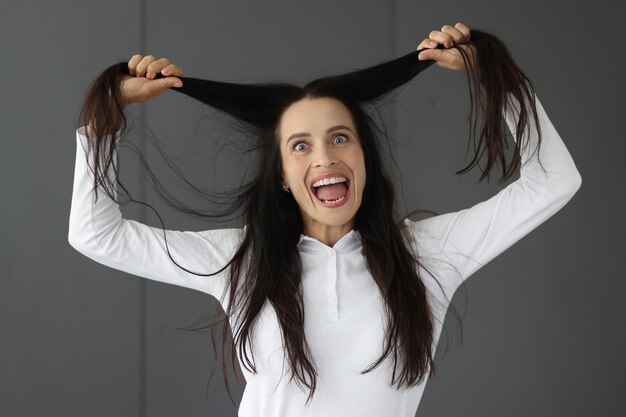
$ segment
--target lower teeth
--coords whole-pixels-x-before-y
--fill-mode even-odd
[[[335,200],[322,200],[323,202],[328,204],[340,201],[344,199],[346,197],[344,196],[345,197],[341,197]]]

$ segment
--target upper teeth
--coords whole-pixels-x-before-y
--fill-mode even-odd
[[[318,187],[324,185],[328,185],[342,182],[346,182],[348,180],[344,177],[330,177],[332,178],[327,178],[316,181],[312,186],[314,187]]]

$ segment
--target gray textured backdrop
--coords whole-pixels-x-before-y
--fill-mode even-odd
[[[626,150],[621,127],[624,110],[624,6],[619,3],[545,0],[541,2],[475,1],[418,2],[414,1],[213,1],[113,0],[105,1],[1,1],[0,6],[0,124],[2,131],[0,174],[2,189],[0,248],[0,416],[235,416],[242,389],[231,377],[237,407],[229,402],[218,367],[205,402],[203,394],[212,362],[210,340],[206,333],[188,333],[166,327],[188,325],[217,302],[203,293],[137,278],[99,265],[75,251],[66,241],[75,155],[74,125],[86,87],[103,68],[136,52],[165,56],[185,69],[187,76],[244,82],[278,79],[300,82],[318,75],[369,65],[410,52],[433,30],[458,21],[500,35],[535,85],[537,94],[576,162],[584,181],[581,189],[564,209],[468,280],[467,291],[457,293],[453,304],[464,313],[464,343],[455,334],[445,355],[438,355],[439,375],[428,382],[418,416],[616,416],[622,407],[625,367],[624,305],[625,279],[617,264],[624,259],[625,209],[623,162]],[[388,122],[401,174],[405,208],[429,208],[442,213],[462,209],[492,196],[501,186],[477,182],[478,170],[459,178],[452,173],[463,166],[467,132],[468,96],[465,76],[433,66],[399,93],[383,115]],[[212,133],[213,115],[184,96],[168,92],[153,102],[130,110],[137,120],[146,122],[180,160],[190,162],[185,172],[205,186],[229,184],[227,157],[216,162],[199,144]],[[168,228],[195,230],[212,226],[178,216],[159,204],[134,165],[123,165],[122,169],[132,190],[159,208]],[[142,207],[122,207],[125,216],[159,227],[155,217]],[[143,146],[158,173],[162,171],[153,149]],[[146,145],[139,132],[136,143]]]

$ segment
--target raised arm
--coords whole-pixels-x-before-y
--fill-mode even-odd
[[[520,178],[489,199],[464,210],[432,217],[417,222],[405,221],[423,250],[437,258],[449,263],[450,279],[446,284],[448,296],[452,295],[460,283],[560,210],[573,196],[581,186],[581,176],[571,156],[536,95],[535,101],[540,123],[542,141],[539,156],[536,151],[537,137],[536,127],[532,123],[530,131],[522,137],[528,146],[522,146]],[[514,138],[519,106],[514,98],[509,97],[513,106],[502,114]]]
[[[417,244],[418,253],[428,265],[429,259],[439,263],[434,266],[444,277],[440,280],[449,301],[460,283],[560,210],[572,197],[581,186],[581,177],[568,151],[534,92],[526,97],[523,107],[511,90],[519,92],[525,78],[506,51],[504,45],[489,54],[468,54],[470,58],[469,64],[479,69],[481,85],[487,96],[496,99],[503,93],[503,110],[496,108],[487,109],[492,122],[502,114],[514,140],[520,139],[520,178],[489,199],[464,210],[433,217],[417,222],[405,221]],[[465,63],[458,51],[452,48],[455,44],[472,52],[465,43],[473,37],[466,25],[458,23],[454,26],[444,25],[441,31],[433,31],[420,45],[419,59],[433,59],[441,67],[454,70],[465,69]],[[538,153],[538,133],[536,124],[530,122],[519,136],[517,131],[518,121],[525,120],[520,113],[521,108],[530,111],[533,100],[536,107],[541,141]],[[497,90],[500,85],[507,85],[503,91]],[[498,55],[500,59],[494,60],[492,55]],[[444,49],[436,49],[443,44]]]
[[[97,188],[97,200],[95,191],[93,170],[95,159],[93,142],[97,139],[91,123],[76,130],[76,158],[68,237],[70,245],[86,256],[104,265],[141,277],[185,287],[208,293],[218,299],[222,296],[226,281],[226,271],[214,276],[199,276],[186,271],[175,264],[167,253],[183,268],[199,274],[213,273],[223,268],[234,254],[241,233],[240,229],[209,230],[200,232],[164,230],[122,218],[117,201],[117,190],[113,187],[113,199],[106,194],[101,183]],[[135,55],[128,64],[132,76],[126,79],[123,90],[127,93],[123,100],[123,107],[133,102],[145,101],[160,94],[179,79],[173,77],[165,83],[165,79],[154,80],[156,72],[168,67],[176,74],[177,68],[164,61],[138,59]],[[120,142],[117,134],[101,136],[101,149],[108,149],[113,136],[116,140],[111,163],[105,173],[111,184],[115,184],[115,173],[113,168],[117,163],[117,150]]]

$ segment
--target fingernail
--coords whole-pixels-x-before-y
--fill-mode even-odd
[[[177,81],[172,85],[175,87],[182,87],[182,82],[178,81]]]
[[[166,68],[161,71],[163,75],[165,75],[169,73],[169,69]]]
[[[419,54],[418,55],[418,59],[420,60],[424,60],[426,56],[427,55],[423,52]]]

